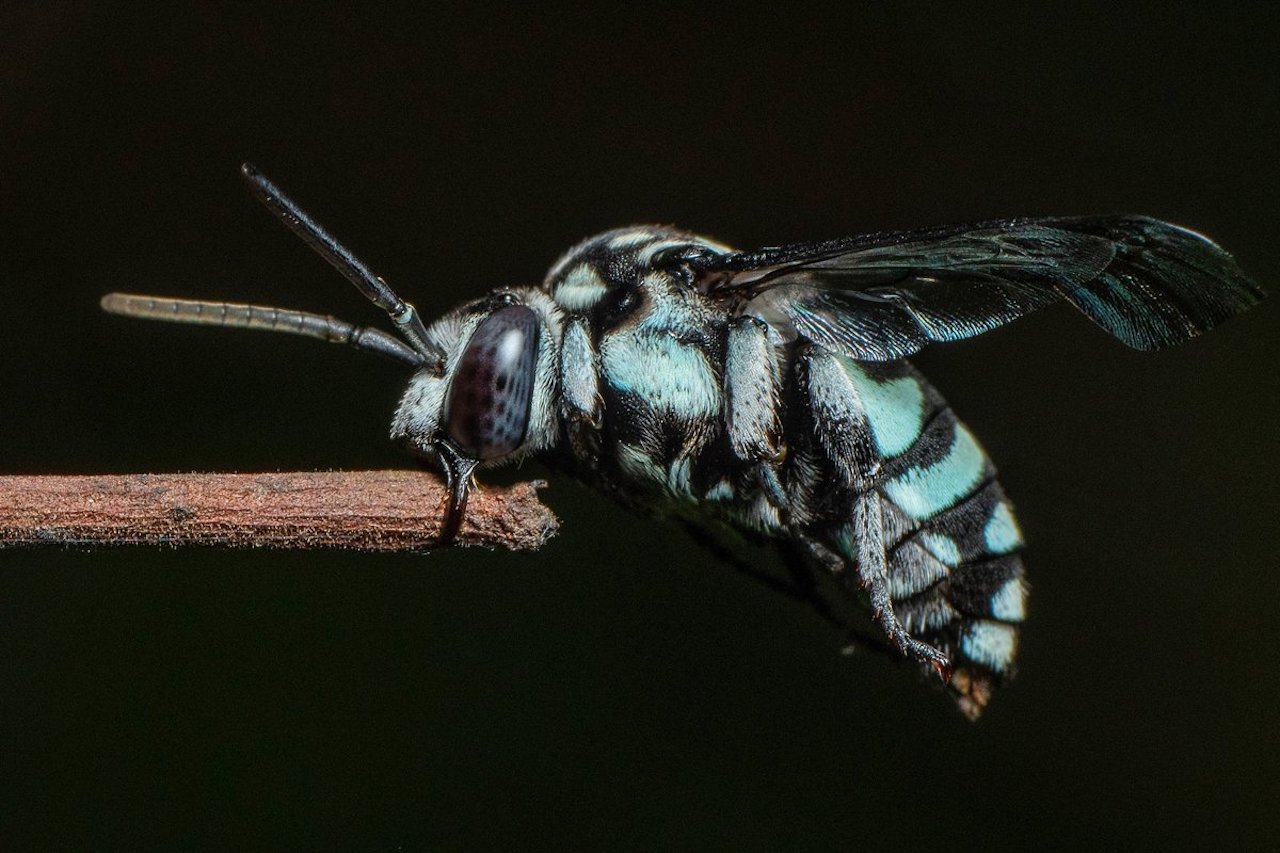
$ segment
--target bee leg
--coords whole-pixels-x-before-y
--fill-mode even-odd
[[[852,631],[851,626],[834,611],[818,584],[812,561],[798,549],[784,545],[780,549],[783,560],[789,574],[797,599],[807,604],[827,623],[843,631]]]
[[[891,600],[887,559],[884,547],[880,495],[873,490],[860,496],[855,503],[852,536],[852,542],[859,583],[868,593],[873,616],[883,629],[891,643],[903,654],[929,664],[944,682],[949,682],[952,670],[949,658],[940,650],[911,636],[898,619]],[[839,556],[829,551],[830,555],[839,560]],[[825,546],[815,543],[820,548]]]
[[[453,544],[465,518],[468,498],[474,482],[473,475],[479,461],[461,452],[446,438],[434,443],[444,470],[448,492],[441,529],[437,544],[441,546]]]
[[[854,508],[854,523],[857,558],[856,563],[861,584],[868,591],[873,614],[891,640],[904,654],[929,664],[944,682],[949,682],[952,670],[948,657],[936,648],[912,637],[898,619],[891,600],[887,562],[883,538],[882,512],[879,492],[872,490],[859,497]]]
[[[839,650],[842,655],[850,655],[860,650],[901,660],[899,650],[887,642],[882,635],[872,633],[867,625],[854,623],[861,620],[840,616],[835,613],[818,588],[814,574],[814,567],[820,567],[838,579],[845,573],[846,561],[834,552],[809,535],[793,529],[789,545],[783,547],[782,552],[795,579],[801,573],[808,578],[804,585],[813,590],[815,608],[824,619],[844,633],[845,645]]]
[[[789,544],[782,547],[782,552],[797,587],[811,589],[815,608],[830,623],[844,632],[847,643],[841,650],[842,654],[848,655],[859,649],[892,656],[898,659],[897,650],[880,636],[869,633],[865,628],[835,614],[830,605],[822,596],[813,570],[820,567],[838,580],[845,572],[847,561],[812,537],[796,529],[792,529]]]
[[[789,520],[789,511],[790,505],[780,481],[775,468],[765,463],[758,463],[753,470],[756,480],[770,504],[775,509],[786,524]]]
[[[736,554],[706,528],[693,522],[685,522],[684,527],[694,541],[732,569],[769,589],[790,599],[811,607],[826,621],[836,627],[845,627],[822,598],[813,581],[812,573],[806,566],[798,570],[788,558],[795,558],[793,552],[783,549],[791,582],[760,569]]]

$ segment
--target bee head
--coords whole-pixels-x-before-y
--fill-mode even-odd
[[[421,367],[411,379],[394,416],[390,436],[442,468],[454,492],[459,520],[471,474],[478,465],[498,465],[552,445],[555,439],[554,402],[558,346],[561,324],[559,311],[545,293],[531,288],[498,289],[483,299],[461,306],[426,328],[427,341],[442,354],[438,361]]]
[[[104,310],[120,315],[201,325],[249,328],[306,336],[385,356],[415,369],[392,422],[392,437],[443,468],[450,488],[450,500],[440,540],[446,543],[458,533],[473,472],[478,465],[501,463],[550,446],[555,440],[554,400],[558,378],[557,363],[562,326],[561,311],[546,293],[530,288],[501,289],[451,312],[427,328],[412,306],[250,163],[240,169],[254,195],[290,230],[295,233],[392,320],[398,336],[315,313],[268,306],[111,293],[100,301]]]

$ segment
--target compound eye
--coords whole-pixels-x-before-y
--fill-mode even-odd
[[[528,425],[534,383],[539,327],[535,313],[524,305],[514,305],[497,310],[482,321],[474,331],[453,375],[445,403],[446,431],[459,450],[475,459],[489,460],[511,453],[522,445]]]

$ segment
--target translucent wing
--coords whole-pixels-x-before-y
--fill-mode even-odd
[[[1144,351],[1165,347],[1194,336],[1258,302],[1264,294],[1220,247],[1195,232],[1143,216],[1101,217],[1016,219],[916,231],[881,233],[840,240],[724,254],[704,253],[680,258],[710,295],[733,303],[738,312],[761,317],[786,334],[803,337],[861,360],[887,360],[910,355],[930,342],[958,340],[980,334],[1062,298],[1127,345]]]

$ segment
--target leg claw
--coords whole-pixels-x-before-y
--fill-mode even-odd
[[[930,661],[931,666],[941,679],[944,684],[949,684],[951,680],[953,672],[952,665],[945,659],[935,659]]]

